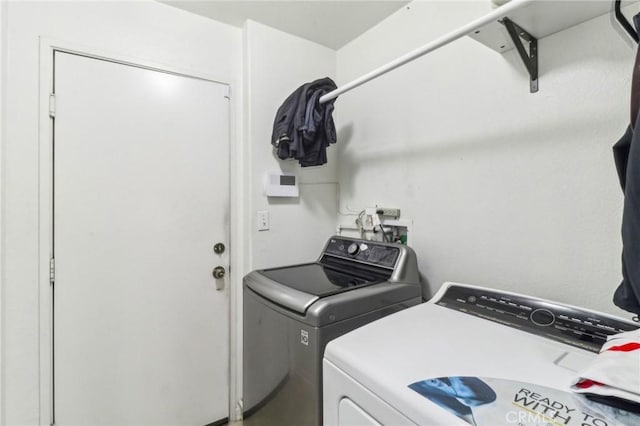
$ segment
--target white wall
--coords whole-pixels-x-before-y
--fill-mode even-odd
[[[0,182],[4,182],[5,178],[4,173],[4,159],[2,146],[5,139],[6,107],[6,100],[4,94],[6,86],[6,59],[7,51],[6,46],[7,40],[6,33],[7,25],[6,14],[7,2],[0,0]],[[4,354],[2,349],[5,345],[4,338],[4,310],[5,300],[3,287],[4,277],[4,240],[1,235],[4,228],[4,187],[0,183],[0,412],[1,414],[2,410],[4,397],[4,372],[2,368],[4,364]],[[2,423],[3,416],[0,414],[0,423]]]
[[[610,300],[620,280],[620,232],[622,197],[610,148],[628,126],[628,104],[634,49],[614,28],[608,15],[539,40],[540,92],[529,94],[528,76],[515,51],[501,55],[467,37],[350,92],[339,99],[340,208],[355,210],[374,205],[402,208],[402,217],[415,220],[408,239],[419,255],[419,265],[432,293],[447,280],[491,286],[531,294],[620,314]],[[489,11],[489,2],[415,2],[337,52],[338,83],[345,83]],[[351,223],[353,217],[341,217],[341,223]]]
[[[45,259],[39,259],[38,215],[39,183],[38,147],[39,81],[39,36],[50,37],[106,52],[196,73],[213,76],[220,81],[230,83],[237,99],[232,99],[234,121],[238,119],[240,102],[242,98],[241,75],[242,34],[240,29],[221,24],[150,1],[133,2],[9,2],[1,17],[6,20],[7,50],[6,74],[2,76],[3,111],[2,144],[2,307],[2,398],[0,408],[0,423],[4,425],[22,425],[49,424],[49,412],[46,399],[40,400],[40,386],[47,388],[48,378],[40,375],[40,351],[47,352],[39,345],[40,321],[38,269]],[[238,126],[232,122],[232,155],[236,155],[240,139]],[[241,166],[232,169],[232,180],[244,171]]]
[[[246,21],[244,28],[244,132],[246,136],[243,157],[248,166],[241,185],[243,192],[247,194],[243,220],[246,234],[240,243],[244,247],[246,260],[242,274],[255,269],[315,261],[328,238],[335,233],[337,209],[337,149],[335,145],[328,149],[328,163],[324,166],[301,168],[295,160],[281,161],[274,156],[270,141],[275,113],[287,96],[303,83],[327,76],[335,79],[335,51],[301,38],[280,31],[253,21]],[[268,171],[294,172],[298,176],[300,196],[294,199],[279,199],[269,198],[264,195],[264,179]],[[256,215],[259,210],[268,210],[270,215],[270,230],[258,232]],[[234,322],[241,330],[242,310],[238,308]],[[237,341],[233,347],[237,354],[242,352],[242,341]],[[234,373],[242,383],[241,364]],[[239,388],[231,397],[237,399],[242,395]]]
[[[249,166],[248,180],[251,205],[248,209],[247,224],[251,238],[250,269],[270,267],[316,260],[327,239],[335,232],[337,207],[337,149],[335,145],[328,149],[328,162],[325,166],[301,168],[295,160],[281,161],[274,156],[270,141],[275,113],[287,96],[303,83],[326,76],[335,78],[335,51],[325,47],[249,20],[245,26],[245,67],[247,74],[245,78],[246,107],[248,111],[245,115]],[[297,173],[300,184],[300,197],[293,199],[268,198],[264,194],[264,179],[267,171],[280,171]],[[269,231],[256,231],[256,213],[261,210],[269,210],[271,225]]]

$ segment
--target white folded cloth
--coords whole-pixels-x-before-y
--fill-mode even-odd
[[[600,402],[609,400],[616,406],[616,399],[623,403],[640,404],[640,329],[609,336],[598,355],[580,374],[576,381],[572,384],[571,388],[574,392],[583,394],[604,397],[599,399]]]

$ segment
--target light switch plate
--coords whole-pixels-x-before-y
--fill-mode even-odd
[[[262,210],[257,212],[257,230],[260,231],[264,231],[269,230],[270,225],[269,220],[269,211],[265,210]]]

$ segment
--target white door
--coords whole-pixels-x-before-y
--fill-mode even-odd
[[[56,425],[205,425],[228,416],[228,290],[216,290],[224,281],[211,276],[214,266],[228,266],[228,249],[221,254],[214,253],[213,246],[219,242],[228,246],[229,213],[228,171],[228,86],[215,82],[61,52],[55,52],[54,185],[54,416]]]

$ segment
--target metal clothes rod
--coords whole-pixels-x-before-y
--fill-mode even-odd
[[[442,36],[437,39],[394,60],[322,96],[319,100],[321,104],[336,98],[340,95],[378,77],[401,66],[454,41],[484,26],[489,23],[505,17],[510,13],[531,3],[537,0],[514,0],[497,8],[492,12],[477,19],[449,33]]]

